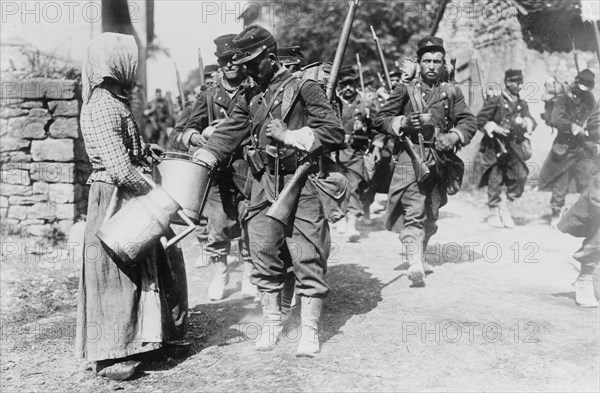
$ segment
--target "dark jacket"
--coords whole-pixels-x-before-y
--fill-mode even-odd
[[[295,78],[286,69],[274,77],[266,91],[256,95],[249,101],[245,99],[239,99],[232,111],[230,117],[221,124],[209,139],[205,149],[217,157],[218,161],[223,161],[237,149],[248,137],[253,136],[256,140],[255,145],[260,150],[264,150],[271,140],[266,135],[265,129],[271,118],[281,119],[285,89],[281,90],[275,98],[271,97],[288,78]],[[314,133],[315,139],[308,152],[317,154],[326,151],[334,151],[343,146],[344,132],[340,122],[328,101],[323,90],[316,82],[310,80],[302,84],[296,100],[292,103],[286,116],[283,120],[289,130],[297,130],[303,127],[310,127]],[[262,175],[262,182],[253,182],[251,208],[273,200],[273,189],[274,179],[270,176]],[[260,107],[265,107],[273,101],[273,106],[269,111],[271,115],[258,116]],[[284,180],[284,184],[290,179],[292,175],[288,175]]]

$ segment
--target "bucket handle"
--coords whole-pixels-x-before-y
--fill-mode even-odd
[[[181,209],[176,212],[182,220],[187,224],[187,228],[182,232],[171,239],[167,241],[165,235],[160,238],[161,245],[166,249],[178,242],[191,233],[196,227],[196,226],[186,214]],[[142,177],[153,190],[158,187],[156,183],[151,179],[145,176],[142,172],[138,170],[138,171]]]
[[[182,210],[178,210],[177,213],[180,218],[187,224],[187,228],[179,234],[167,241],[166,237],[162,236],[160,240],[165,250],[166,249],[178,242],[195,230],[196,226],[186,214]]]

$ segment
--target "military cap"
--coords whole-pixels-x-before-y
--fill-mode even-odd
[[[339,82],[354,81],[359,78],[359,77],[356,72],[352,66],[346,66],[341,69],[339,73]]]
[[[259,56],[267,48],[276,44],[276,41],[270,32],[264,28],[258,25],[250,25],[234,38],[233,41],[238,49],[238,53],[234,56],[234,64],[242,64],[252,60]]]
[[[204,71],[204,75],[210,75],[214,72],[216,72],[218,71],[220,67],[219,66],[215,64],[213,64],[205,66]]]
[[[523,75],[521,70],[515,69],[510,69],[505,71],[505,80],[514,80],[523,81]]]
[[[578,75],[576,76],[575,81],[583,91],[587,91],[592,90],[595,84],[595,77],[594,73],[590,70],[589,69],[585,69],[581,71],[580,71]]]
[[[427,36],[419,40],[418,43],[417,55],[420,56],[427,52],[441,52],[445,54],[445,50],[443,46],[443,41],[441,38],[432,36]]]
[[[284,47],[278,48],[277,53],[278,58],[284,66],[291,65],[298,65],[303,66],[305,59],[300,46],[292,46],[290,47]]]
[[[234,37],[236,37],[236,34],[228,34],[217,37],[213,40],[215,44],[217,49],[216,48],[215,56],[218,58],[233,56],[237,52],[237,48],[233,42]]]
[[[401,69],[394,66],[389,68],[389,75],[390,77],[395,76],[400,76],[402,75],[402,71]]]

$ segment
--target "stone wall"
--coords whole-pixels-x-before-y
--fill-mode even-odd
[[[0,113],[0,211],[3,231],[37,237],[60,236],[67,233],[75,221],[86,213],[87,195],[86,179],[90,172],[89,160],[85,152],[78,120],[81,104],[79,84],[75,81],[34,78],[22,80],[7,80],[3,78],[0,89],[1,106]]]

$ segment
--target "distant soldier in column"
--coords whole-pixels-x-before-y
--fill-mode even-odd
[[[342,101],[342,121],[345,133],[345,141],[348,147],[339,152],[339,162],[343,165],[345,174],[349,181],[349,192],[350,196],[347,209],[345,233],[346,241],[355,243],[360,237],[360,233],[357,228],[358,221],[365,216],[369,219],[369,210],[375,194],[370,183],[370,176],[367,172],[368,169],[365,164],[365,157],[369,150],[373,134],[371,128],[372,117],[376,114],[375,106],[369,106],[357,89],[359,76],[352,67],[346,67],[341,70],[338,85],[339,90],[338,94]]]
[[[303,54],[300,46],[291,46],[289,47],[284,47],[278,48],[277,53],[282,65],[288,69],[291,73],[295,73],[300,71],[306,64],[306,60]]]
[[[523,84],[522,70],[506,70],[505,75],[505,89],[497,96],[491,96],[485,103],[477,117],[477,127],[485,132],[481,145],[483,174],[478,187],[487,186],[488,202],[490,213],[487,222],[491,227],[500,228],[513,228],[515,224],[508,204],[502,201],[502,185],[506,186],[506,198],[510,204],[522,195],[529,171],[526,162],[531,156],[531,144],[529,139],[537,124],[530,113],[527,103],[518,96]]]
[[[554,102],[550,117],[550,125],[557,129],[557,134],[550,152],[541,170],[539,180],[539,189],[543,191],[552,190],[550,205],[552,212],[551,224],[554,228],[560,220],[571,180],[575,180],[577,192],[581,192],[588,187],[592,176],[598,169],[596,160],[592,153],[586,148],[585,139],[584,121],[590,114],[595,103],[594,97],[591,91],[594,86],[594,75],[588,68],[578,74],[573,84],[567,88],[566,93],[558,96]]]

